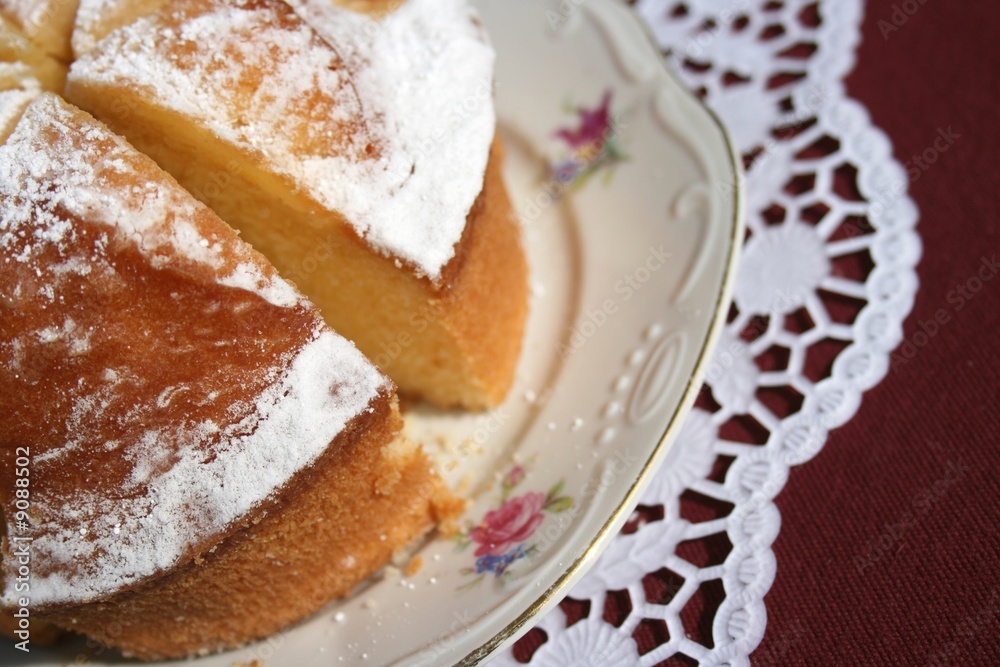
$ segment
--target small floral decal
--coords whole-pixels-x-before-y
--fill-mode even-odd
[[[477,525],[472,525],[452,538],[457,544],[457,550],[464,551],[475,544],[474,555],[476,559],[474,567],[464,568],[461,572],[466,575],[476,575],[475,579],[459,588],[464,589],[476,586],[490,573],[502,581],[511,576],[510,567],[517,561],[532,555],[538,551],[537,543],[532,543],[531,539],[544,520],[547,513],[561,513],[573,507],[573,499],[562,494],[564,484],[561,480],[546,493],[530,492],[514,495],[515,488],[525,479],[526,469],[518,464],[502,479],[500,507],[489,511]]]
[[[627,158],[619,149],[617,142],[620,128],[611,114],[612,92],[609,90],[604,93],[599,106],[591,110],[581,106],[567,110],[578,115],[579,125],[575,128],[560,128],[554,135],[564,141],[570,151],[569,155],[549,165],[550,177],[563,187],[575,189],[581,187],[596,173],[605,170],[605,178],[610,179],[613,167]]]

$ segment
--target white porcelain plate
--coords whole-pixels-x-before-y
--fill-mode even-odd
[[[504,406],[490,414],[470,416],[415,408],[407,414],[407,429],[433,449],[448,480],[474,499],[456,536],[435,538],[418,549],[418,571],[390,568],[347,600],[335,603],[289,630],[247,648],[186,663],[200,667],[227,667],[256,660],[275,666],[475,664],[515,639],[532,618],[556,604],[595,559],[627,518],[649,478],[663,460],[698,389],[710,348],[725,318],[741,233],[739,170],[725,134],[711,114],[671,78],[635,17],[612,0],[475,0],[497,49],[496,100],[508,151],[507,175],[513,201],[522,221],[531,269],[531,313],[517,383]],[[3,664],[121,664],[116,654],[82,640],[24,654],[6,644],[0,652]]]

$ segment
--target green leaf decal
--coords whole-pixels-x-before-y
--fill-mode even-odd
[[[560,513],[568,510],[572,508],[574,504],[572,498],[565,496],[556,498],[546,504],[544,510],[554,513]]]

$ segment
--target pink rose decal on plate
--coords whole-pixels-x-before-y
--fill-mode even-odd
[[[485,555],[501,556],[511,545],[528,540],[544,519],[543,508],[545,504],[545,493],[534,492],[506,501],[499,509],[488,512],[480,525],[471,531],[470,536],[472,540],[480,545],[474,553],[478,557]]]
[[[562,495],[563,482],[556,483],[547,493],[529,492],[514,496],[513,492],[527,477],[527,472],[523,466],[517,465],[502,479],[500,506],[488,512],[478,524],[471,525],[452,539],[458,543],[457,549],[462,551],[476,544],[474,566],[462,570],[463,574],[476,575],[475,579],[459,588],[466,589],[477,585],[490,573],[502,581],[511,575],[510,567],[516,562],[532,555],[538,551],[537,543],[530,542],[548,514],[563,512],[573,507],[573,499]]]

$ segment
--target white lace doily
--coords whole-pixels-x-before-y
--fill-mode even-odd
[[[829,430],[847,422],[858,409],[862,393],[886,376],[890,352],[902,339],[902,322],[910,311],[918,284],[914,268],[920,254],[916,208],[906,194],[906,172],[893,158],[889,141],[871,122],[863,106],[846,97],[843,79],[853,66],[862,15],[862,0],[637,0],[633,9],[646,21],[672,68],[722,117],[747,165],[748,235],[729,322],[698,403],[668,459],[627,526],[562,606],[545,617],[513,648],[495,658],[498,665],[586,666],[683,664],[746,665],[766,630],[765,598],[778,569],[771,546],[781,526],[774,499],[786,483],[790,467],[810,461],[825,443]]]

